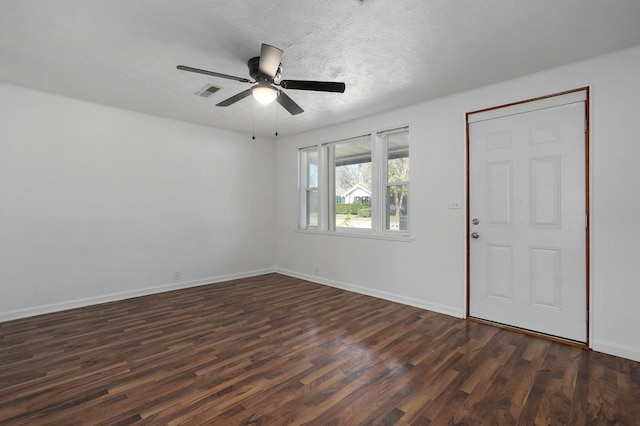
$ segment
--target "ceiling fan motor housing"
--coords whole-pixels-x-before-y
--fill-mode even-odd
[[[281,78],[282,65],[280,64],[276,73],[274,77],[272,78],[264,74],[259,71],[260,57],[254,57],[249,60],[247,64],[249,69],[249,74],[256,82],[275,83],[277,84]]]

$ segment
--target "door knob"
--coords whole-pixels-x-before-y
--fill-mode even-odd
[[[477,232],[473,232],[471,235],[471,237],[475,239],[479,238],[479,234]]]
[[[473,226],[474,225],[478,225],[479,224],[479,220],[476,218],[475,217],[472,221]]]

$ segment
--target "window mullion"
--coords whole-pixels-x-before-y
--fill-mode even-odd
[[[319,225],[321,230],[333,230],[335,227],[333,218],[335,209],[335,202],[331,202],[335,197],[334,183],[335,178],[332,172],[333,156],[332,149],[326,145],[319,146],[319,158],[320,188],[321,206],[320,221]]]
[[[308,164],[307,155],[307,151],[300,151],[299,160],[299,195],[300,199],[299,222],[299,229],[305,229],[308,227],[306,210],[307,212],[307,190],[308,186],[307,171]]]
[[[372,162],[372,196],[374,199],[372,203],[372,231],[379,235],[384,226],[382,218],[384,210],[383,205],[384,201],[384,197],[381,196],[381,191],[384,187],[383,176],[386,168],[382,166],[383,158],[381,146],[381,138],[374,133],[371,136]]]

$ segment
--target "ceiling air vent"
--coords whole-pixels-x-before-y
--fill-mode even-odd
[[[206,98],[217,92],[221,88],[212,85],[208,85],[196,93],[198,96]]]

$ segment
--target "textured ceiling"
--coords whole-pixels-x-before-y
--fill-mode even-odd
[[[290,135],[565,64],[640,44],[640,0],[369,0],[362,4],[354,0],[301,1],[297,0],[57,0],[1,0],[0,5],[0,81],[113,106],[246,133],[273,136],[277,124],[279,135]],[[175,70],[180,64],[248,78],[247,59],[259,55],[261,42],[284,49],[282,78],[342,81],[348,86],[344,94],[290,90],[286,91],[306,112],[292,117],[278,105],[260,106],[248,98],[226,108],[214,104],[251,86],[245,83]],[[209,83],[222,88],[208,99],[194,95]]]

